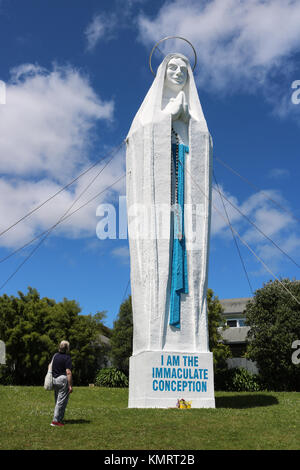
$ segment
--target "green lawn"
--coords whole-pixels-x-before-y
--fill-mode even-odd
[[[47,392],[41,387],[0,386],[0,449],[64,449],[68,450],[75,449],[113,450],[134,449],[192,450],[197,449],[300,449],[300,393],[273,393],[269,392],[247,393],[216,392],[216,409],[192,409],[188,410],[170,409],[127,409],[128,389],[115,389],[75,387],[66,411],[64,428],[54,428],[50,426],[54,404],[53,392]]]

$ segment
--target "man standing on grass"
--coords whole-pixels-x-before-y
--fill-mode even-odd
[[[65,425],[62,422],[68,401],[70,392],[72,394],[72,363],[71,358],[68,353],[69,353],[70,346],[68,341],[61,341],[59,348],[58,353],[54,356],[52,366],[53,383],[53,387],[55,394],[55,405],[53,421],[52,420],[51,426],[61,426]]]

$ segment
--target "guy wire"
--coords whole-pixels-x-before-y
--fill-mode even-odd
[[[251,252],[261,263],[265,268],[279,283],[291,296],[296,302],[296,303],[300,305],[300,302],[286,287],[277,277],[263,261],[253,250],[241,237],[236,230],[232,227],[232,229],[241,241]],[[189,173],[190,176],[192,180],[196,185],[203,195],[209,200],[208,196],[207,196],[201,188],[194,179],[190,172],[186,169],[187,173]],[[212,205],[214,208],[222,218],[227,223],[226,219],[224,217],[212,202]]]
[[[65,190],[79,179],[86,174],[96,166],[106,157],[110,155],[115,155],[115,154],[123,145],[125,141],[124,139],[118,146],[111,150],[108,154],[103,157],[99,159],[75,178],[67,184],[59,189],[58,191],[31,210],[15,222],[1,232],[0,233],[0,237],[6,233],[11,229],[31,215],[42,207],[48,202]],[[107,162],[104,167],[107,166]]]
[[[240,258],[245,275],[249,285],[250,290],[253,296],[253,289],[244,263],[239,247],[234,233],[232,227],[226,207],[224,203],[223,196],[221,192],[220,191],[218,183],[215,176],[215,174],[213,171],[213,177],[214,177],[218,192],[227,218],[228,224],[230,228],[235,244],[236,247]]]

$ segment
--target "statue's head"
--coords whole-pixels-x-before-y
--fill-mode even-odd
[[[188,64],[182,57],[174,55],[169,61],[166,68],[165,81],[166,86],[173,91],[178,92],[182,90],[187,80],[188,74]]]

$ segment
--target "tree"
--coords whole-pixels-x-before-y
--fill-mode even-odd
[[[41,299],[37,290],[29,287],[26,295],[19,291],[18,297],[4,295],[0,297],[0,338],[6,343],[6,366],[1,367],[0,379],[3,383],[8,380],[16,384],[34,385],[41,384],[52,356],[56,351],[59,343],[62,339],[69,340],[71,347],[71,354],[74,370],[74,380],[76,384],[85,383],[94,378],[99,355],[104,354],[103,347],[99,342],[98,338],[103,326],[98,313],[95,317],[91,315],[80,315],[81,310],[76,301],[64,299],[61,303],[45,297]]]
[[[256,291],[253,300],[246,306],[246,318],[247,324],[251,327],[248,334],[249,344],[247,350],[247,354],[249,358],[257,362],[261,378],[266,388],[273,390],[300,390],[300,370],[299,365],[294,365],[291,358],[293,353],[292,346],[293,341],[300,339],[300,306],[296,301],[284,288],[277,280],[275,281],[270,281],[261,288]],[[300,282],[284,279],[280,282],[292,293],[294,297],[300,301]]]
[[[75,383],[80,384],[85,384],[93,382],[100,363],[105,365],[105,357],[108,352],[107,346],[100,341],[100,335],[103,334],[103,326],[102,322],[99,322],[99,318],[91,315],[78,315],[76,319],[73,323],[69,331],[69,340],[71,347],[71,356],[74,369],[73,374]]]
[[[112,358],[114,366],[123,372],[128,376],[129,372],[129,359],[132,354],[133,329],[132,310],[131,295],[121,305],[119,311],[118,316],[114,323],[113,328],[111,339],[111,350]]]
[[[207,303],[208,319],[209,341],[209,350],[213,353],[214,365],[214,372],[215,376],[221,373],[227,369],[226,359],[231,357],[231,352],[229,346],[224,344],[222,341],[222,337],[219,328],[221,327],[225,328],[225,320],[222,314],[224,310],[217,296],[214,296],[213,289],[207,289]]]

